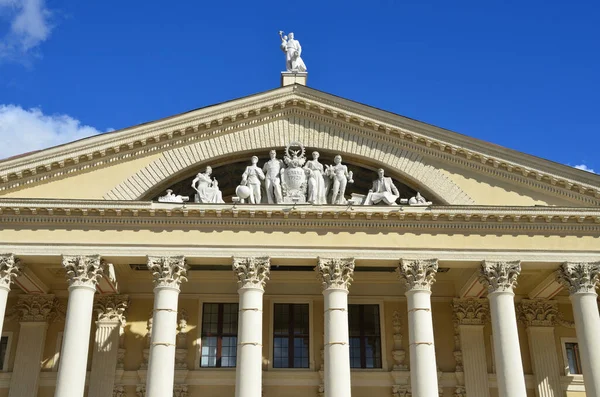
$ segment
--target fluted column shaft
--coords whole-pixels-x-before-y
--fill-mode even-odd
[[[517,305],[517,311],[519,319],[527,326],[527,332],[530,352],[538,397],[561,397],[565,394],[562,390],[560,377],[561,373],[557,351],[555,344],[555,336],[554,331],[555,319],[558,315],[558,302],[544,299],[524,299]]]
[[[270,259],[266,257],[259,258],[249,257],[247,258],[233,258],[233,269],[238,281],[239,306],[237,354],[236,365],[236,378],[235,397],[262,397],[262,335],[263,301],[264,288],[270,272]]]
[[[570,299],[572,304],[585,388],[587,396],[600,396],[600,390],[600,337],[600,316],[598,310],[597,295],[596,291],[600,270],[600,263],[564,263],[557,273],[558,280],[569,289]]]
[[[94,310],[98,313],[93,354],[88,397],[112,397],[114,386],[121,327],[125,324],[125,311],[128,305],[128,297],[121,295],[111,295],[107,296],[99,297],[94,304]]]
[[[187,281],[187,267],[184,256],[175,257],[148,257],[148,267],[153,274],[155,284],[154,293],[153,325],[152,329],[149,360],[146,383],[146,397],[163,397],[172,395],[174,383],[178,298],[180,291],[180,285],[183,281]]]
[[[403,259],[398,269],[399,275],[406,285],[406,292],[408,312],[411,387],[413,396],[426,397],[438,397],[439,393],[437,374],[437,369],[431,307],[431,286],[435,281],[435,276],[438,267],[437,260],[411,260]]]
[[[520,262],[491,262],[485,261],[482,266],[480,281],[488,287],[488,296],[490,307],[497,379],[499,397],[526,397],[526,389],[519,342],[513,289],[516,285],[520,267]]]
[[[84,394],[92,316],[93,301],[97,283],[102,278],[104,265],[98,255],[91,256],[63,256],[63,265],[67,271],[67,275],[69,279],[69,292],[64,332],[55,392],[55,397],[83,397]]]
[[[351,397],[351,377],[348,320],[348,293],[352,280],[354,268],[354,258],[319,258],[317,267],[318,277],[322,281],[324,301],[324,397]]]
[[[15,308],[20,320],[20,327],[14,366],[11,378],[9,393],[9,397],[37,397],[38,391],[42,356],[44,347],[49,318],[54,314],[55,304],[54,295],[24,295],[20,296]]]
[[[482,299],[466,298],[468,299],[454,299],[453,303],[455,320],[458,324],[461,348],[466,393],[466,397],[490,397],[485,347],[485,342],[483,330],[485,322],[489,316],[489,307],[487,301]]]
[[[21,265],[19,259],[11,254],[0,254],[0,336],[2,333],[8,296],[10,291],[10,287],[13,282],[21,273]]]

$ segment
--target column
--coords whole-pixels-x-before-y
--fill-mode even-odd
[[[9,397],[36,397],[38,392],[41,364],[49,318],[55,314],[56,301],[54,295],[21,295],[14,309],[20,319],[20,327],[14,366],[10,382]]]
[[[89,385],[89,397],[112,397],[113,390],[115,385],[115,376],[117,364],[117,359],[121,329],[125,324],[125,312],[129,303],[128,295],[105,295],[97,298],[94,305],[94,310],[97,314],[95,341],[94,347]]]
[[[484,332],[483,331],[484,325],[489,316],[489,306],[487,301],[483,299],[469,298],[463,299],[454,299],[453,304],[455,321],[458,326],[462,355],[463,368],[466,393],[466,397],[490,397],[487,367]]]
[[[557,278],[569,291],[572,304],[584,381],[587,396],[600,396],[600,349],[600,318],[598,310],[597,295],[596,291],[600,270],[600,262],[592,263],[575,263],[567,262],[560,267],[557,273]]]
[[[480,282],[488,288],[488,297],[490,305],[496,372],[499,397],[526,397],[526,390],[524,374],[522,365],[515,310],[513,289],[517,283],[517,278],[521,270],[520,261],[502,262],[484,261],[481,268]]]
[[[66,270],[69,283],[69,292],[64,332],[55,392],[55,397],[83,397],[84,393],[87,368],[89,344],[91,328],[93,303],[96,287],[103,274],[104,264],[99,255],[91,255],[89,256],[63,256],[62,265]]]
[[[561,373],[554,332],[554,322],[559,313],[558,308],[558,302],[544,299],[536,299],[534,300],[524,299],[517,305],[518,318],[527,326],[527,330],[530,352],[536,384],[537,391],[536,396],[541,397],[561,397],[565,394],[563,393],[560,379]]]
[[[351,381],[349,339],[348,308],[348,298],[349,288],[353,280],[353,274],[355,266],[353,258],[318,258],[317,272],[323,288],[324,304],[324,397],[351,397]]]
[[[20,260],[11,254],[0,254],[0,336],[2,332],[5,315],[6,307],[8,295],[10,291],[10,286],[21,273],[21,267]]]
[[[263,300],[264,288],[270,273],[270,257],[257,257],[239,258],[233,257],[233,269],[238,281],[239,307],[236,376],[235,397],[260,397],[262,393],[262,334]]]
[[[431,287],[434,282],[438,266],[436,259],[422,260],[414,260],[402,259],[399,266],[398,271],[400,278],[406,285],[406,292],[408,311],[410,368],[412,395],[421,397],[438,397],[439,393],[431,308]]]
[[[146,397],[163,397],[172,395],[174,383],[178,298],[181,283],[188,280],[186,276],[188,267],[183,256],[174,256],[172,257],[148,257],[147,266],[153,275],[155,287],[154,292],[154,299],[153,322],[150,349],[150,353],[146,383]]]

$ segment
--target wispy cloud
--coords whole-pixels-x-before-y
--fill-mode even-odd
[[[67,115],[45,115],[40,108],[24,109],[20,106],[10,105],[0,105],[0,143],[0,159],[69,142],[101,133],[102,132],[93,127],[82,125],[80,121]]]
[[[581,170],[593,173],[595,173],[595,170],[590,168],[584,164],[579,164],[581,165],[576,165],[573,167]]]
[[[25,61],[29,57],[34,54],[41,43],[48,39],[51,33],[53,27],[51,21],[52,13],[47,7],[44,0],[0,0],[0,21],[5,20],[9,23],[9,28],[5,34],[0,39],[0,60]]]

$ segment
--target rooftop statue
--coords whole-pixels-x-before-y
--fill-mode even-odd
[[[198,173],[196,177],[192,182],[192,187],[197,193],[194,201],[197,203],[224,203],[220,189],[218,187],[218,183],[216,178],[211,179],[212,169],[209,165],[204,173]]]
[[[331,204],[347,204],[347,200],[345,198],[345,192],[348,183],[353,183],[353,172],[348,170],[347,166],[342,163],[342,158],[339,154],[334,157],[334,165],[327,166],[326,174],[332,181],[331,191],[332,195],[331,200]]]
[[[268,204],[278,204],[282,202],[282,192],[280,175],[285,166],[282,160],[276,158],[276,151],[272,149],[269,153],[271,159],[265,163],[262,170],[265,175],[265,189],[267,193]]]
[[[261,180],[265,180],[265,175],[261,168],[258,167],[258,156],[252,156],[251,161],[251,165],[247,166],[242,176],[241,186],[246,186],[250,189],[249,202],[252,204],[260,204],[262,199],[261,188]]]
[[[282,51],[286,53],[286,70],[289,72],[306,72],[307,70],[306,66],[303,61],[301,57],[302,49],[299,41],[294,39],[294,33],[289,32],[289,35],[284,35],[284,31],[278,31],[281,39],[281,47]]]
[[[427,206],[432,205],[432,201],[428,201],[418,192],[417,191],[416,196],[412,197],[408,200],[408,204],[412,206]]]
[[[189,197],[187,196],[176,195],[174,194],[172,189],[167,189],[166,191],[166,195],[164,196],[160,196],[158,199],[159,202],[182,203],[189,201]]]

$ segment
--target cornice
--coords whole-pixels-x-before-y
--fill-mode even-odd
[[[49,179],[115,163],[124,159],[141,157],[162,150],[183,145],[236,129],[248,127],[269,117],[277,117],[285,109],[300,108],[328,119],[333,122],[341,122],[350,127],[354,127],[413,144],[415,149],[441,159],[540,189],[595,205],[600,205],[600,177],[518,152],[481,141],[340,98],[301,86],[290,86],[239,99],[165,119],[49,149],[23,157],[0,162],[0,191],[10,190]]]
[[[4,199],[0,199],[0,222],[7,224],[50,224],[87,225],[92,224],[153,227],[170,226],[199,228],[216,226],[241,228],[280,227],[320,228],[324,227],[336,229],[353,228],[417,229],[473,232],[474,230],[566,233],[577,234],[597,234],[600,230],[600,209],[585,207],[580,208],[564,207],[520,207],[464,206],[401,207],[371,206],[298,205],[294,207],[289,205],[175,204],[135,201]]]

